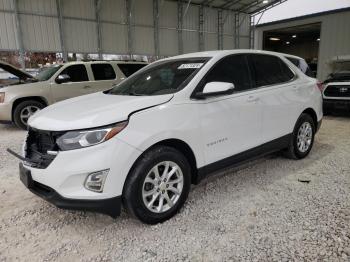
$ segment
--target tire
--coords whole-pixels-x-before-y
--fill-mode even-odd
[[[311,116],[303,113],[301,115],[297,121],[293,131],[290,143],[286,152],[286,156],[289,158],[294,159],[301,159],[306,157],[310,152],[312,148],[314,140],[315,133],[316,131],[315,124]],[[303,139],[303,134],[302,128],[306,128],[305,127],[307,128],[309,132],[305,132],[311,135],[309,136],[305,135]],[[298,138],[305,142],[304,143],[305,147],[303,148],[302,149],[303,142],[302,142],[298,144]]]
[[[189,194],[191,183],[191,168],[185,156],[177,150],[173,148],[165,146],[156,146],[143,154],[137,161],[129,174],[124,186],[123,193],[123,205],[130,214],[147,224],[156,224],[167,220],[172,217],[178,212],[185,202]],[[178,170],[172,174],[166,182],[164,180],[165,176],[162,176],[168,162],[169,166],[168,171],[172,171],[175,166]],[[155,170],[158,170],[159,176],[162,177],[162,183],[158,184]],[[174,183],[177,181],[181,181],[181,176],[183,182]],[[151,204],[153,198],[156,200]],[[179,193],[175,193],[176,189]],[[147,203],[150,207],[146,207]],[[167,199],[171,201],[168,203]],[[160,207],[161,205],[161,209],[157,211]],[[151,193],[149,196],[145,196]]]
[[[25,130],[27,129],[27,122],[28,118],[36,112],[40,110],[46,106],[42,103],[34,100],[29,100],[21,102],[15,107],[13,115],[13,120],[17,127],[18,127]],[[23,115],[28,115],[26,121]]]

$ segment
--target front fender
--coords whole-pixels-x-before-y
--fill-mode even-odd
[[[202,141],[202,134],[199,121],[197,115],[196,107],[192,104],[174,105],[164,104],[134,114],[130,117],[128,126],[118,135],[118,138],[138,149],[144,151],[156,144],[162,141],[170,139],[175,139],[180,140],[187,144],[192,150],[195,156],[197,167],[205,166]]]

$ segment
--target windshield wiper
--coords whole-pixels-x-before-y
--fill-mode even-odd
[[[128,95],[133,96],[142,96],[145,94],[139,94],[134,92],[130,92],[129,94],[128,92]]]

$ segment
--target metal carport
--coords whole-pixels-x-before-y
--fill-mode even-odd
[[[100,58],[105,54],[132,55],[143,55],[150,56],[156,58],[203,50],[246,48],[253,48],[253,36],[254,14],[261,12],[287,0],[258,0],[184,0],[74,0],[0,0],[0,51],[12,51],[19,52],[21,65],[24,67],[25,52],[52,52],[61,53],[66,61],[68,53],[95,54]]]

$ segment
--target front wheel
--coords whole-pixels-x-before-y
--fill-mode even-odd
[[[295,126],[291,139],[287,152],[287,156],[294,159],[301,159],[307,156],[311,150],[313,145],[315,132],[315,124],[311,116],[307,114],[302,114],[299,118]]]
[[[154,224],[162,222],[170,218],[176,214],[186,201],[190,189],[191,179],[191,171],[188,161],[180,152],[173,148],[165,146],[157,146],[144,154],[137,162],[131,172],[125,184],[123,195],[123,202],[128,212],[135,216],[143,222],[149,224]]]
[[[27,129],[27,123],[29,118],[35,113],[39,111],[43,108],[45,107],[45,105],[37,101],[33,100],[28,100],[22,102],[18,104],[14,110],[13,117],[14,122],[16,126],[22,129]]]

